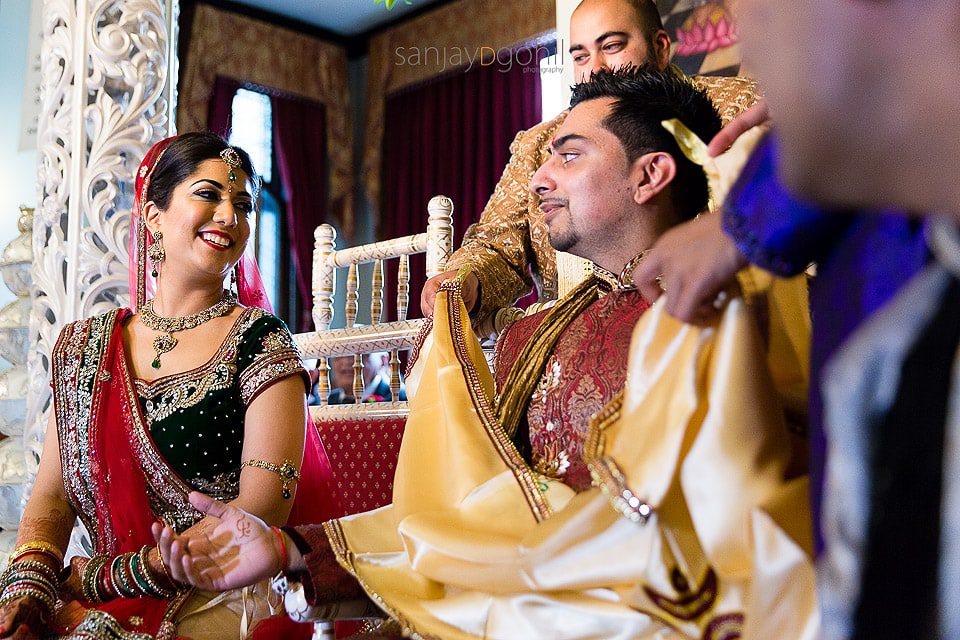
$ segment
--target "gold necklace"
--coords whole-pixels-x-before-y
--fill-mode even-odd
[[[151,365],[154,369],[160,369],[160,356],[172,350],[179,342],[172,334],[197,327],[215,318],[227,315],[232,309],[236,303],[236,299],[233,295],[228,293],[212,306],[193,314],[179,317],[163,317],[156,314],[153,308],[154,299],[148,300],[141,310],[141,320],[144,325],[152,330],[161,332],[151,343],[156,355]]]
[[[617,276],[608,270],[596,264],[592,264],[592,271],[593,275],[603,282],[605,286],[603,293],[605,293],[616,288],[618,284]]]

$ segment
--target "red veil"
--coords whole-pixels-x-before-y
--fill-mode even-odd
[[[153,542],[150,526],[157,518],[150,505],[150,493],[190,511],[184,499],[190,488],[159,456],[144,426],[126,362],[122,337],[122,321],[143,304],[154,289],[154,283],[147,273],[146,248],[153,239],[143,220],[143,210],[151,177],[159,161],[174,137],[159,142],[150,149],[137,171],[129,241],[129,273],[132,311],[121,309],[111,321],[87,321],[75,331],[86,331],[89,339],[97,339],[99,326],[104,346],[94,379],[89,423],[90,485],[97,508],[94,535],[97,553],[110,555],[134,551]],[[296,496],[288,525],[318,523],[340,515],[338,502],[333,492],[332,470],[317,431],[308,414],[305,448]],[[111,614],[118,620],[138,619],[143,622],[136,630],[157,632],[162,622],[169,619],[176,606],[170,607],[168,602],[148,598],[116,600],[96,607]],[[252,251],[248,247],[238,266],[238,297],[241,304],[271,310]]]

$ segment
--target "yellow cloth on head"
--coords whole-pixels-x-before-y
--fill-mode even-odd
[[[750,264],[736,275],[740,290],[758,317],[764,320],[764,336],[767,349],[767,363],[782,401],[795,421],[805,422],[809,379],[809,360],[811,328],[806,274],[783,279]],[[710,211],[719,215],[718,208],[724,202],[757,145],[769,130],[767,126],[756,126],[743,133],[726,152],[714,158],[709,155],[706,143],[676,118],[661,123],[674,136],[680,149],[689,160],[702,167],[708,180],[710,191]]]
[[[656,307],[643,316],[635,331],[623,404],[595,424],[585,452],[606,489],[622,500],[624,490],[651,507],[650,517],[642,524],[623,516],[599,487],[577,494],[564,484],[537,475],[527,467],[495,419],[491,403],[493,382],[454,282],[438,293],[433,327],[408,378],[411,408],[401,448],[391,505],[324,525],[340,563],[357,578],[371,597],[415,636],[451,639],[720,638],[739,630],[748,638],[812,639],[816,632],[813,570],[808,557],[810,520],[805,481],[783,481],[789,448],[778,402],[763,364],[763,352],[743,302],[732,300],[715,328],[681,326]]]

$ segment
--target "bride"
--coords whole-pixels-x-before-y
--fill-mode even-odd
[[[285,323],[270,313],[252,257],[245,257],[260,184],[248,155],[212,133],[196,132],[162,140],[149,151],[137,174],[131,233],[131,309],[118,309],[65,326],[52,355],[53,406],[37,479],[20,526],[16,548],[0,585],[0,637],[28,638],[52,632],[67,638],[236,638],[269,613],[263,585],[219,595],[192,589],[171,579],[153,543],[151,526],[159,521],[179,531],[202,530],[209,523],[186,499],[191,490],[199,490],[254,513],[272,526],[335,516],[326,484],[330,466],[313,430],[306,430],[305,395],[310,381]],[[93,558],[73,557],[63,571],[64,552],[77,516],[83,522],[94,544]],[[294,502],[297,489],[310,500]]]

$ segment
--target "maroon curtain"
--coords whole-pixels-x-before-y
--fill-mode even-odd
[[[271,95],[275,158],[286,197],[286,221],[296,279],[298,297],[302,304],[300,317],[296,321],[296,332],[312,331],[311,309],[312,305],[311,271],[315,228],[324,221],[327,208],[327,154],[325,110],[322,104],[299,98]]]
[[[454,200],[454,247],[459,247],[467,226],[477,221],[509,159],[509,146],[518,131],[529,128],[541,121],[541,84],[536,50],[525,49],[516,53],[512,61],[456,72],[389,96],[386,100],[379,237],[388,238],[426,231],[427,203],[432,196],[441,194]],[[419,295],[425,280],[425,261],[422,255],[411,258],[410,317],[420,317]],[[394,319],[396,269],[387,269],[389,320]]]
[[[232,108],[233,100],[242,83],[234,79],[223,76],[217,76],[215,82],[208,109],[208,115],[207,126],[209,130],[226,138],[229,137],[232,121]]]

